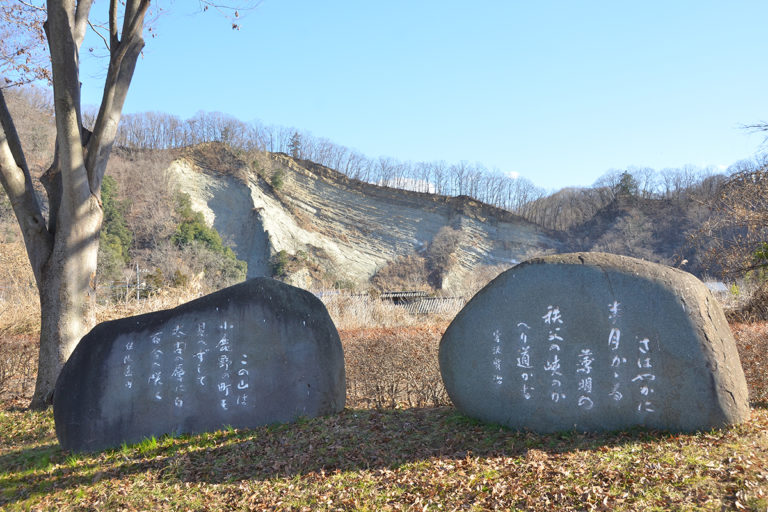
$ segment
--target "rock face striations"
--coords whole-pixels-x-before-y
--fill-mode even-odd
[[[318,265],[323,271],[340,279],[367,281],[377,270],[398,257],[422,251],[428,246],[441,228],[448,226],[460,232],[460,241],[451,259],[455,262],[451,273],[443,282],[446,289],[458,282],[466,272],[482,265],[511,264],[533,256],[561,250],[561,242],[545,230],[509,212],[482,204],[465,197],[449,197],[387,188],[350,179],[330,169],[305,161],[298,161],[283,154],[271,154],[268,166],[281,172],[281,185],[276,189],[260,174],[248,172],[245,163],[238,169],[212,169],[191,158],[177,159],[168,170],[177,181],[179,190],[191,196],[193,205],[224,238],[234,243],[234,249],[239,258],[247,262],[249,277],[270,275],[270,258],[281,250],[291,255],[304,254]],[[313,283],[293,283],[308,288]]]

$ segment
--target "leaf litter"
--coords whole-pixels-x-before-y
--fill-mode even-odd
[[[546,435],[512,431],[466,419],[450,407],[423,409],[347,409],[338,415],[249,430],[232,429],[194,436],[164,437],[156,441],[93,454],[70,454],[57,447],[51,414],[16,410],[0,412],[0,507],[11,510],[491,510],[496,509],[565,510],[657,510],[680,509],[715,510],[766,510],[768,499],[768,408],[754,407],[749,422],[733,428],[693,434],[673,434],[642,430],[597,434],[569,432]]]

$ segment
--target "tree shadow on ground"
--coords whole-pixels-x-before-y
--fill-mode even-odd
[[[11,452],[0,456],[0,466],[6,474],[0,476],[0,487],[7,489],[0,497],[0,504],[14,502],[57,489],[74,488],[101,480],[123,478],[141,473],[155,472],[165,480],[186,482],[225,483],[255,479],[260,480],[335,472],[395,469],[402,466],[432,460],[457,460],[469,457],[528,457],[543,453],[547,455],[674,439],[694,434],[673,434],[639,428],[626,431],[599,433],[562,432],[550,434],[513,431],[497,425],[484,424],[459,414],[452,408],[393,410],[347,409],[339,414],[317,419],[302,419],[292,424],[266,426],[251,430],[226,430],[211,434],[164,438],[157,442],[100,453],[78,455],[68,454],[53,444]],[[731,428],[712,433],[719,438],[732,435]],[[766,404],[755,404],[760,408],[766,408]]]

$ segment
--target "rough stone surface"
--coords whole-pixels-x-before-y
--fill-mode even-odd
[[[63,369],[55,389],[54,412],[57,436],[62,447],[67,450],[97,450],[168,433],[196,433],[230,426],[244,428],[339,412],[345,405],[345,380],[343,351],[336,329],[322,303],[311,294],[270,279],[252,279],[173,309],[99,324],[82,339]]]
[[[721,308],[706,287],[693,276],[682,271],[636,259],[600,253],[574,253],[533,259],[507,270],[477,294],[458,315],[444,334],[439,351],[440,366],[446,389],[457,408],[469,416],[514,428],[545,432],[566,430],[593,431],[622,429],[637,426],[673,431],[692,431],[740,423],[749,417],[747,387],[735,344]]]

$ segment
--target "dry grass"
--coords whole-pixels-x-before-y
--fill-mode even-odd
[[[511,431],[465,418],[449,407],[433,407],[448,403],[438,370],[437,351],[440,339],[454,313],[416,317],[403,308],[364,296],[336,295],[323,298],[341,333],[348,378],[348,408],[338,415],[242,431],[228,430],[196,436],[164,437],[96,454],[63,453],[56,441],[51,412],[39,413],[24,410],[35,372],[19,373],[23,364],[11,359],[19,354],[35,361],[35,336],[4,335],[0,341],[0,387],[9,392],[0,395],[0,506],[12,510],[457,510],[516,509],[545,510],[764,510],[768,504],[768,411],[768,323],[732,324],[753,403],[752,417],[743,425],[716,431],[677,435],[641,430],[600,434],[562,433],[547,435]],[[95,308],[95,322],[173,307],[205,293],[198,287]],[[29,299],[12,294],[20,305]]]
[[[761,403],[768,406],[768,322],[746,324],[742,323],[731,324],[731,328],[736,340],[741,362],[745,375],[750,395],[750,401],[754,403]]]
[[[365,294],[324,294],[322,299],[340,333],[345,350],[349,403],[355,406],[392,407],[437,406],[449,403],[438,372],[437,353],[440,339],[446,327],[463,305],[462,301],[455,301],[439,314],[414,314],[415,309],[396,305]],[[8,270],[0,275],[0,400],[20,404],[28,397],[34,383],[39,329],[39,303],[33,275],[20,236],[7,236],[0,239],[0,268]],[[732,328],[748,383],[751,402],[768,403],[768,323],[733,322]],[[186,288],[164,290],[138,302],[134,298],[94,306],[89,320],[94,323],[171,308],[194,299],[210,291],[197,279],[192,279]],[[741,283],[738,294],[727,294],[723,305],[731,308],[747,305],[755,306],[767,294],[753,293],[748,283]]]
[[[32,393],[37,370],[37,364],[39,343],[37,337],[29,335],[5,335],[0,342],[0,400],[5,405],[27,405]]]
[[[7,242],[0,241],[0,294],[0,338],[13,335],[32,334],[38,333],[40,320],[39,309],[39,299],[33,273],[27,257],[23,242],[19,240]]]
[[[597,511],[728,510],[765,511],[768,506],[768,409],[754,408],[750,420],[732,428],[680,435],[644,430],[591,434],[569,432],[541,435],[481,424],[446,408],[394,410],[346,409],[341,414],[246,430],[229,429],[192,436],[151,438],[134,445],[92,454],[76,454],[62,451],[56,441],[51,412],[0,411],[0,508],[7,510],[150,510],[154,511],[299,510],[421,511],[426,510],[593,510]]]
[[[450,321],[464,305],[461,301],[448,302],[440,314],[414,314],[412,307],[395,305],[367,295],[329,294],[321,297],[339,331],[344,349],[347,380],[347,399],[350,406],[373,407],[417,407],[446,405],[450,402],[442,383],[437,357],[440,340]]]
[[[728,294],[732,297],[730,306],[726,306],[726,315],[729,321],[735,323],[747,323],[768,321],[768,283],[764,282],[757,284],[752,284],[745,294],[745,286],[734,288],[739,290],[738,295]]]
[[[19,236],[0,239],[0,269],[4,269],[0,276],[0,399],[4,406],[29,404],[36,376],[39,345],[40,313],[39,299],[33,273],[27,259],[23,243]],[[199,297],[206,292],[194,279],[185,289],[174,289],[172,293],[164,292],[139,301],[132,299],[106,304],[96,304],[90,311],[90,323],[94,325],[99,322],[171,308]]]
[[[423,255],[413,254],[399,256],[390,261],[383,267],[377,271],[375,275],[371,278],[371,284],[379,290],[418,290],[431,291],[431,288],[427,281],[429,273],[427,269],[427,260]]]
[[[95,305],[92,311],[93,323],[98,323],[172,308],[193,300],[206,294],[199,286],[190,285],[182,288],[164,289],[138,301],[132,297],[117,302]]]
[[[349,403],[354,406],[385,407],[437,406],[447,404],[448,400],[439,375],[437,352],[442,334],[457,311],[451,311],[438,315],[416,315],[408,313],[408,308],[386,303],[366,295],[327,295],[323,299],[340,333],[345,352]],[[30,288],[31,270],[25,285],[4,290],[0,323],[0,400],[20,405],[28,399],[34,382],[37,351],[38,316],[37,294]],[[756,323],[733,323],[732,328],[748,384],[750,399],[753,403],[768,403],[768,322]],[[199,297],[205,292],[199,285],[193,284],[185,288],[159,293],[137,302],[133,299],[94,307],[92,321],[99,322],[171,308]],[[11,261],[7,245],[0,247],[1,261]],[[17,282],[24,282],[24,273],[13,273]],[[17,244],[15,262],[19,263],[21,246]]]
[[[393,328],[371,328],[340,331],[344,351],[347,382],[347,406],[356,407],[396,408],[401,407],[434,407],[451,404],[443,385],[437,357],[440,340],[447,324],[426,326]]]
[[[430,326],[441,325],[451,321],[464,304],[459,301],[454,301],[449,308],[445,309],[438,314],[423,315],[410,313],[408,307],[399,306],[392,303],[380,300],[367,294],[354,295],[350,294],[324,294],[321,298],[336,326],[340,330],[375,328],[381,327],[385,328],[419,326]]]

